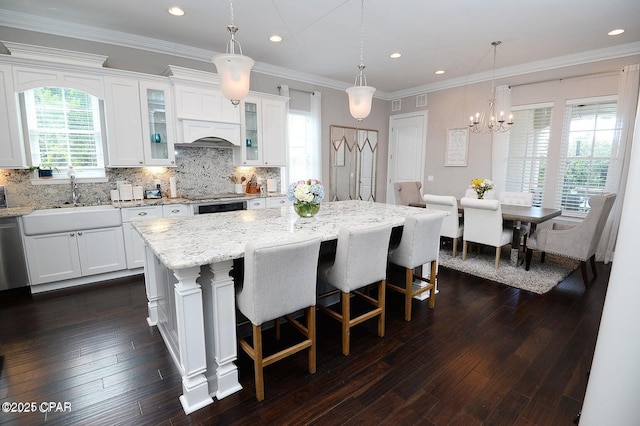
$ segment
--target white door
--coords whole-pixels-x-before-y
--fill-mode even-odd
[[[427,111],[419,111],[419,112],[390,116],[390,137],[389,148],[387,190],[386,203],[396,204],[395,195],[393,186],[394,182],[413,181],[423,182],[425,157],[424,148],[426,144],[427,118]]]

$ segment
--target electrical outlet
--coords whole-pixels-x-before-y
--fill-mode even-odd
[[[432,175],[428,175],[428,179],[426,179],[430,182],[433,182],[434,180],[434,176]]]

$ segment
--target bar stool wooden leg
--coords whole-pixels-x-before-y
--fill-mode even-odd
[[[307,338],[311,340],[311,345],[308,350],[308,356],[309,372],[313,374],[316,372],[316,311],[315,306],[306,308],[307,326]]]
[[[410,322],[411,318],[412,300],[413,276],[413,269],[409,268],[405,268],[405,320]]]
[[[431,287],[428,303],[429,308],[433,309],[435,307],[436,289],[436,275],[437,263],[435,260],[431,262],[430,275],[430,277],[429,281],[432,288]]]
[[[256,397],[258,401],[264,400],[264,386],[263,365],[262,334],[261,325],[253,325],[253,354],[255,378]]]
[[[341,292],[342,310],[342,351],[345,356],[349,355],[350,349],[350,293]]]

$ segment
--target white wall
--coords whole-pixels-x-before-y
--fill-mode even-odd
[[[640,237],[640,231],[637,225],[637,213],[640,209],[640,198],[634,185],[628,185],[625,198],[616,248],[616,256],[612,268],[591,371],[582,411],[580,426],[601,425],[635,426],[640,424],[640,410],[637,405],[640,400],[640,317],[638,313],[638,300],[640,300],[640,288],[637,267],[637,243]],[[632,149],[630,163],[628,180],[635,183],[640,181],[640,119],[637,116],[635,126],[635,145]]]

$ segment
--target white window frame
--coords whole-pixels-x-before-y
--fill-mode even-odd
[[[81,89],[71,87],[51,86],[41,86],[76,90],[85,93],[91,97],[92,103],[93,119],[95,131],[93,132],[95,139],[95,153],[97,166],[93,167],[87,166],[78,166],[74,167],[74,172],[77,178],[101,181],[106,179],[104,142],[105,140],[104,111],[102,101],[94,95]],[[26,90],[20,94],[21,111],[24,118],[23,122],[26,148],[30,159],[33,166],[38,166],[42,164],[39,143],[30,136],[40,131],[35,127],[30,127],[33,123],[37,123],[34,107],[33,91],[38,89],[38,87],[32,89]],[[63,183],[51,181],[61,180],[68,181],[69,166],[54,165],[55,169],[52,178],[40,183]],[[63,133],[67,131],[65,128]]]
[[[548,109],[549,122],[544,133],[535,132],[535,129],[523,129],[522,133],[518,132],[519,127],[528,124],[525,120],[516,118],[510,132],[507,169],[505,184],[506,191],[521,192],[533,192],[533,206],[541,206],[543,201],[544,185],[547,178],[549,147],[551,143],[551,129],[553,125],[552,119],[554,103],[550,102],[516,106],[511,111],[517,116],[519,112],[533,111],[537,110]],[[542,176],[539,175],[542,169]]]
[[[614,119],[612,128],[604,129],[593,129],[594,135],[590,142],[593,144],[596,132],[607,132],[611,133],[611,154],[607,157],[602,157],[594,156],[592,151],[592,155],[577,157],[572,157],[568,155],[568,150],[570,146],[571,122],[572,122],[571,111],[574,106],[585,104],[617,103],[618,95],[602,96],[567,100],[565,106],[562,136],[558,166],[556,191],[554,195],[554,207],[563,209],[563,216],[567,216],[583,218],[587,215],[589,208],[587,201],[590,196],[604,192],[606,185],[606,180],[598,187],[592,187],[586,184],[582,191],[575,194],[577,201],[578,210],[570,210],[563,207],[563,200],[566,196],[563,189],[567,166],[572,161],[586,161],[590,162],[599,161],[607,161],[607,180],[609,177],[612,169],[619,159],[617,158],[618,154],[616,133],[620,132],[619,121]]]

